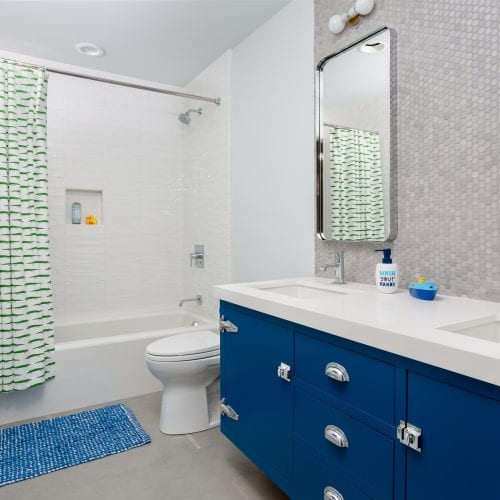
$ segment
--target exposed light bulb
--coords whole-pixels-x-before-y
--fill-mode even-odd
[[[329,29],[332,33],[337,34],[341,33],[345,27],[345,22],[342,16],[340,15],[335,15],[330,18],[328,25]]]
[[[335,34],[341,33],[347,24],[353,27],[357,27],[359,24],[363,16],[369,14],[373,9],[375,5],[375,0],[355,0],[352,5],[344,14],[332,16],[329,20],[328,25],[330,31]]]
[[[354,9],[355,8],[356,12],[362,15],[366,15],[370,13],[373,9],[375,4],[375,0],[356,0]]]

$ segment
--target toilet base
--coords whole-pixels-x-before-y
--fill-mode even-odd
[[[219,380],[217,380],[208,387],[192,386],[181,386],[177,385],[164,387],[162,402],[159,428],[162,433],[170,435],[185,434],[200,432],[220,425],[219,397]]]

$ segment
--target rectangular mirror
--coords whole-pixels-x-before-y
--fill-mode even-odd
[[[318,64],[317,73],[317,233],[322,240],[352,241],[385,241],[394,238],[396,226],[394,216],[395,193],[392,187],[395,183],[392,174],[394,170],[391,158],[391,86],[391,34],[389,29],[383,28],[344,49],[325,58]]]

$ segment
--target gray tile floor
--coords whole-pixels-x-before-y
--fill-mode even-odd
[[[151,444],[122,453],[0,488],[0,500],[106,500],[111,499],[134,500],[286,500],[286,496],[270,481],[223,436],[218,428],[195,434],[176,436],[165,436],[158,429],[161,398],[161,392],[128,399],[124,401],[133,411],[152,440]]]

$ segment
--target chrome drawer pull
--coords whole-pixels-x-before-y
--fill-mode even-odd
[[[349,376],[347,371],[344,366],[333,362],[327,364],[325,371],[325,375],[329,377],[340,382],[349,382]]]
[[[333,425],[327,425],[325,428],[324,436],[326,440],[327,440],[338,447],[345,448],[349,447],[349,443],[347,438],[344,432],[339,428]]]
[[[327,486],[324,490],[324,500],[344,500],[344,498],[340,493],[339,491],[334,488],[330,486]]]

